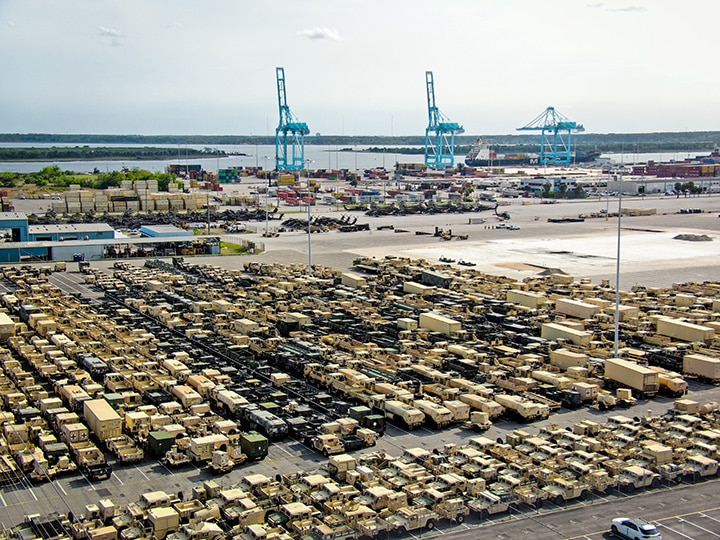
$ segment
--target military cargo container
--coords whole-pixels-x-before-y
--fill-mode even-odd
[[[695,324],[676,319],[662,317],[658,317],[656,321],[657,323],[657,333],[664,336],[689,342],[708,342],[713,339],[715,333],[713,329],[708,327]]]
[[[611,381],[617,386],[626,386],[634,390],[642,397],[650,397],[658,393],[659,387],[659,380],[658,373],[648,368],[627,360],[615,358],[605,360],[605,379]]]
[[[694,376],[713,383],[720,382],[720,359],[700,354],[686,354],[683,358],[683,373],[687,375]]]
[[[263,460],[268,454],[269,441],[266,437],[259,433],[254,431],[244,432],[240,434],[240,443],[242,452],[246,455],[249,460]]]
[[[160,457],[164,456],[166,452],[170,450],[174,443],[176,438],[174,434],[166,431],[153,431],[149,433],[147,441],[148,445],[147,447],[150,454],[154,457]]]
[[[122,419],[118,413],[103,399],[97,399],[95,400],[89,400],[84,402],[84,415],[85,421],[92,432],[101,441],[122,435]]]

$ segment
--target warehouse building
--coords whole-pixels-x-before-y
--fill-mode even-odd
[[[4,241],[0,242],[0,263],[6,263],[40,261],[67,261],[100,260],[108,258],[119,258],[211,254],[219,254],[219,237],[189,234],[181,229],[173,230],[160,226],[148,227],[148,237],[119,237],[116,231],[104,223],[45,225],[29,225],[26,214],[14,212],[0,213],[0,229],[3,233]]]

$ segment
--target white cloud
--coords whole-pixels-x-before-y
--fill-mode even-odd
[[[646,8],[641,6],[625,6],[627,7],[613,8],[607,8],[606,11],[611,12],[641,12],[646,11]]]
[[[324,27],[322,28],[316,26],[311,29],[308,29],[298,32],[298,34],[308,37],[310,39],[327,39],[337,41],[341,40],[340,39],[339,33],[336,29]]]
[[[164,26],[167,28],[173,28],[178,29],[182,28],[182,24],[178,22],[172,22],[174,23],[169,23]]]
[[[114,29],[104,27],[100,26],[102,27],[98,27],[98,33],[100,36],[107,37],[115,37],[113,38],[121,37],[122,35],[119,31]]]
[[[7,24],[10,28],[14,28],[15,27],[15,23],[12,21],[8,21]]]
[[[599,8],[601,8],[605,5],[601,2],[598,2],[594,4],[590,4],[586,5],[586,7],[594,9]]]

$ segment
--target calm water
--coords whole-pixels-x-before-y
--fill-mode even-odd
[[[91,172],[96,168],[103,172],[120,170],[124,167],[144,169],[154,172],[163,172],[169,164],[201,164],[206,171],[215,172],[219,169],[234,166],[257,166],[270,169],[274,168],[275,145],[195,145],[191,148],[210,148],[223,150],[227,153],[244,154],[244,156],[198,159],[184,157],[187,148],[169,145],[90,144],[86,146],[115,146],[119,147],[138,146],[152,146],[178,149],[178,159],[169,160],[101,161],[0,162],[0,172],[36,172],[46,166],[57,165],[64,170],[79,172]],[[392,169],[396,162],[409,163],[421,163],[425,160],[422,154],[372,153],[362,152],[367,146],[356,146],[353,151],[339,151],[344,147],[305,145],[305,158],[311,160],[310,169],[348,169],[352,170],[382,167]],[[653,160],[658,161],[683,160],[688,157],[692,157],[703,152],[675,152],[671,153],[636,154],[602,154],[602,158],[617,164],[628,164]],[[43,143],[30,144],[24,143],[4,143],[4,147],[47,147],[78,146],[77,144]],[[456,162],[464,160],[464,155],[457,155]]]

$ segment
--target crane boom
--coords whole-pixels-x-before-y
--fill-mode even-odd
[[[569,164],[572,160],[573,155],[572,148],[572,133],[584,131],[583,125],[570,120],[558,112],[553,107],[549,107],[526,125],[516,130],[533,131],[541,131],[541,137],[539,163]]]
[[[433,75],[432,71],[426,71],[426,87],[428,114],[428,124],[425,137],[425,163],[428,167],[441,168],[454,165],[455,134],[464,132],[463,127],[457,123],[452,122],[441,113],[436,105]]]
[[[279,111],[279,123],[276,129],[276,170],[280,171],[285,170],[302,170],[305,165],[304,150],[304,136],[310,133],[306,123],[298,121],[291,112],[287,102],[284,68],[277,66],[276,71],[277,90]]]

